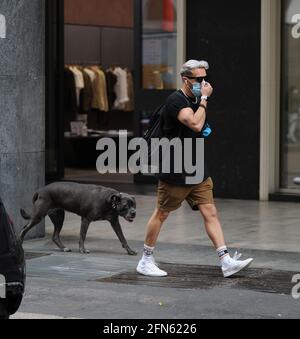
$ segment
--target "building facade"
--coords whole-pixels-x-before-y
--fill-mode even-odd
[[[0,0],[0,7],[0,127],[0,194],[17,228],[20,229],[26,222],[20,217],[19,208],[31,209],[32,199],[32,194],[45,183],[45,73],[45,0],[17,1],[6,1]],[[44,235],[44,225],[42,224],[30,233],[30,237],[39,237]]]

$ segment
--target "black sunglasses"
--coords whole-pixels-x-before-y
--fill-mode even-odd
[[[189,79],[192,79],[197,81],[198,83],[202,83],[204,79],[206,81],[208,80],[208,76],[202,77],[197,77],[185,76]]]

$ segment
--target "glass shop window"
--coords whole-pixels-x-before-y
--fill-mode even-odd
[[[281,189],[293,190],[300,187],[295,183],[300,182],[300,0],[283,0],[283,43],[282,76],[282,115],[281,120],[282,124],[281,133]]]
[[[177,59],[177,14],[176,10],[177,0],[142,0],[143,6],[143,30],[142,41],[143,67],[142,71],[143,75],[143,88],[151,90],[171,90],[176,89],[177,85],[176,69]]]

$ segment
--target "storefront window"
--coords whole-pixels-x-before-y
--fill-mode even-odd
[[[283,36],[283,59],[282,104],[282,134],[281,138],[282,142],[281,157],[281,188],[291,190],[300,187],[296,185],[300,177],[300,23],[300,0],[283,0],[284,9]]]
[[[143,89],[150,89],[161,90],[170,89],[176,89],[177,85],[176,69],[177,59],[177,25],[176,0],[142,0],[143,8],[143,33],[142,37],[143,59]]]

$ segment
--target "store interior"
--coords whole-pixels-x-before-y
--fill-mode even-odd
[[[113,138],[118,143],[120,130],[127,130],[129,138],[134,136],[134,120],[135,108],[134,85],[134,20],[133,1],[81,0],[64,0],[64,7],[64,145],[64,156],[65,176],[66,180],[94,182],[108,182],[133,183],[134,179],[133,174],[99,174],[96,170],[96,159],[99,154],[96,150],[97,141],[103,137]],[[110,11],[106,10],[110,2]]]
[[[104,183],[143,184],[155,185],[157,181],[152,174],[131,174],[117,163],[116,173],[99,174],[96,168],[97,160],[102,152],[96,148],[97,142],[106,138],[115,139],[118,154],[120,131],[127,131],[128,142],[135,137],[141,137],[148,128],[152,113],[158,108],[177,87],[177,16],[175,0],[143,0],[139,1],[129,0],[62,0],[49,3],[47,50],[47,90],[46,182],[61,180],[100,184]]]

